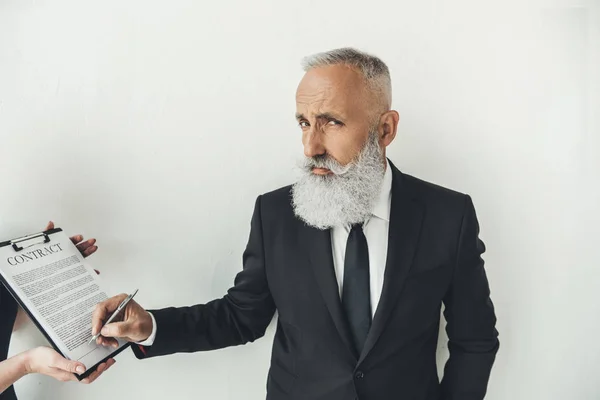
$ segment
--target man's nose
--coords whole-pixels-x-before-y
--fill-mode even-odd
[[[305,134],[304,143],[304,155],[307,157],[314,157],[319,155],[323,155],[325,152],[325,148],[321,136],[321,134],[312,129]]]

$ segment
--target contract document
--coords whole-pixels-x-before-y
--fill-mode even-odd
[[[118,348],[109,348],[92,343],[88,344],[92,336],[91,331],[92,313],[96,305],[109,297],[95,271],[85,262],[83,257],[67,235],[60,229],[53,229],[44,232],[0,243],[0,280],[37,326],[57,352],[67,359],[79,361],[86,366],[86,372],[82,374],[74,374],[81,380],[88,376],[101,363],[121,352],[129,343],[120,340]]]

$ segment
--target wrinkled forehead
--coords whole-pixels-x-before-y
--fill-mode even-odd
[[[299,83],[296,93],[297,112],[305,114],[316,114],[326,112],[333,112],[348,115],[365,109],[368,102],[368,93],[364,79],[359,73],[347,66],[337,65],[336,66],[318,67],[307,72]]]

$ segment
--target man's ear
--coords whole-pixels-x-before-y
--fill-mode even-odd
[[[399,115],[397,111],[393,110],[390,110],[381,115],[380,120],[379,128],[380,136],[380,141],[383,146],[386,147],[393,141],[396,136],[399,119]]]

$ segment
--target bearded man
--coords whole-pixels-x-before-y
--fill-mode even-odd
[[[388,67],[377,57],[345,47],[305,58],[305,74],[296,92],[296,114],[304,145],[303,176],[293,185],[257,196],[249,238],[243,257],[243,268],[224,297],[200,305],[147,311],[134,301],[130,302],[120,322],[101,326],[126,295],[119,295],[98,305],[93,317],[93,335],[102,329],[98,344],[113,345],[115,336],[135,343],[133,350],[139,359],[184,352],[206,351],[252,342],[263,336],[277,309],[278,319],[267,383],[267,400],[346,400],[350,399],[483,400],[499,344],[495,313],[481,255],[485,251],[471,197],[401,173],[386,156],[386,148],[395,138],[399,116],[391,107],[391,82]],[[436,352],[442,303],[447,324],[449,355],[441,382],[437,375]]]

